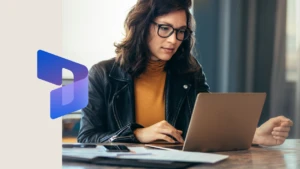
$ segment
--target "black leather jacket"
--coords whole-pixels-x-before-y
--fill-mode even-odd
[[[78,137],[78,142],[85,143],[116,142],[138,142],[133,132],[137,128],[144,127],[135,123],[134,81],[129,74],[125,72],[120,68],[114,58],[109,60],[100,62],[96,64],[90,69],[89,76],[89,101],[87,106],[82,111],[82,115],[80,129]],[[209,91],[209,86],[207,85],[205,76],[201,69],[197,73],[193,73],[181,75],[175,75],[168,71],[167,71],[165,91],[166,117],[166,121],[176,128],[183,131],[183,138],[185,138],[193,108],[197,93]]]

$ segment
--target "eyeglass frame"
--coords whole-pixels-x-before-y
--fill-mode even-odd
[[[182,40],[178,39],[177,34],[178,34],[178,30],[179,31],[182,29],[177,29],[170,25],[166,24],[159,24],[153,21],[152,22],[152,23],[158,26],[157,33],[157,35],[161,37],[162,38],[167,38],[171,36],[174,32],[175,30],[176,32],[176,38],[178,41],[182,41],[186,40],[190,37],[193,32],[187,27],[185,31],[189,32],[188,33],[188,36]],[[168,26],[172,28],[173,29],[169,35],[165,37],[160,35],[159,34],[159,30],[161,26]]]

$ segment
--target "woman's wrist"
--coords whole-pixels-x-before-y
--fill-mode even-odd
[[[256,128],[252,142],[252,145],[259,145],[260,144],[259,141],[259,128]]]
[[[142,129],[140,128],[136,128],[133,132],[136,137],[138,133],[138,132]]]

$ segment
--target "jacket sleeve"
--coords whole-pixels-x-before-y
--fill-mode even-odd
[[[82,115],[80,123],[80,128],[77,140],[80,143],[92,143],[115,142],[130,142],[137,143],[139,142],[136,138],[133,132],[136,128],[142,128],[142,126],[138,124],[132,123],[128,124],[122,128],[116,131],[108,131],[107,123],[107,113],[105,97],[104,92],[104,82],[102,81],[108,80],[104,78],[104,74],[100,67],[93,66],[89,72],[89,87],[88,92],[89,96],[88,105],[82,109]]]

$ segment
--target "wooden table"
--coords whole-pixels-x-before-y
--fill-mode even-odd
[[[248,168],[257,168],[261,169],[265,168],[276,169],[284,168],[293,169],[300,169],[300,139],[287,139],[284,144],[279,146],[267,147],[252,147],[248,150],[242,151],[224,152],[220,152],[217,154],[222,154],[229,155],[229,158],[216,164],[201,164],[190,167],[190,169],[199,169],[220,168],[224,169],[231,168],[235,168],[239,169]],[[82,163],[70,162],[63,162],[63,169],[69,169],[73,168],[80,169],[96,169],[100,168],[109,169],[116,169],[122,167],[112,166],[102,166]],[[130,166],[125,168],[130,169]],[[136,167],[131,169],[137,169]]]

